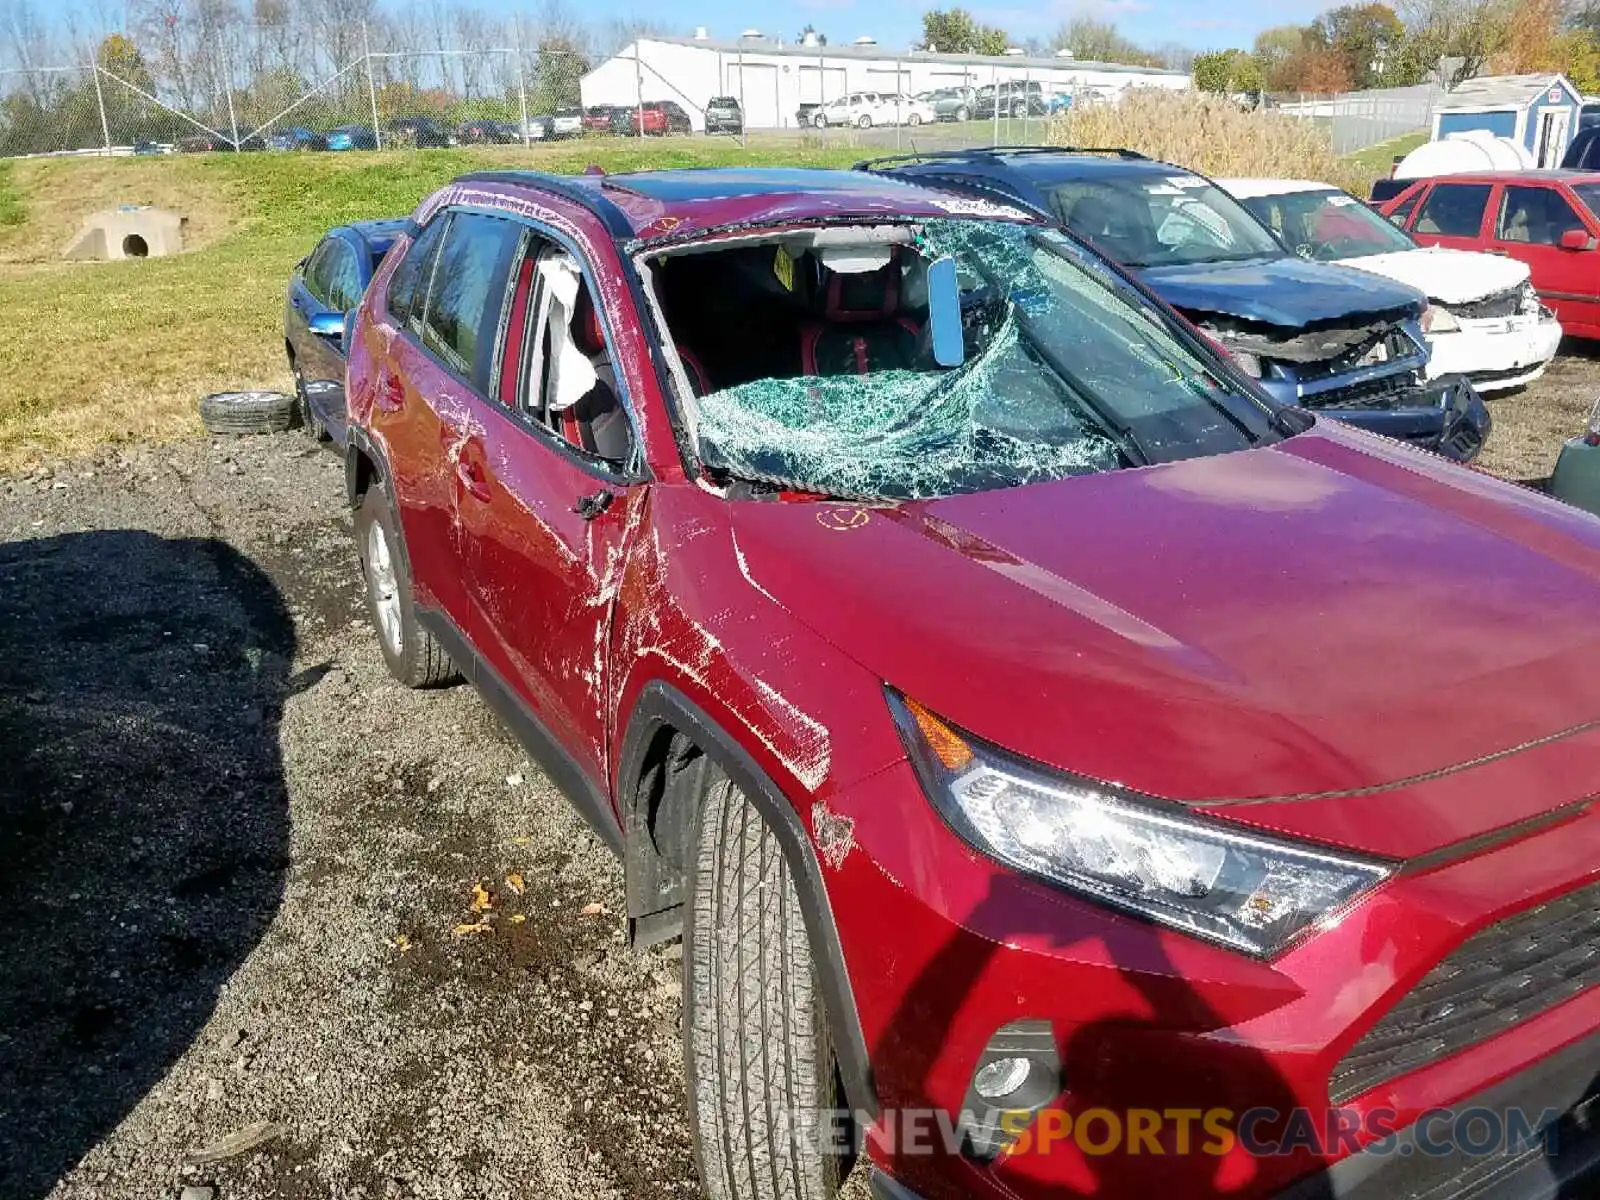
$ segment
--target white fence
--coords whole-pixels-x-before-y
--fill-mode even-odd
[[[1300,94],[1275,94],[1264,97],[1264,104],[1278,111],[1316,121],[1327,128],[1336,153],[1347,154],[1419,130],[1431,128],[1433,109],[1442,93],[1434,84],[1425,84],[1412,87],[1373,90],[1325,96],[1312,96]]]

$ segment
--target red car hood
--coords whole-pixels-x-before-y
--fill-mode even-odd
[[[733,532],[742,567],[751,580],[831,642],[951,722],[1036,761],[1149,793],[1212,806],[1217,815],[1387,854],[1412,855],[1522,820],[1588,795],[1600,765],[1600,521],[1544,498],[1423,454],[1325,424],[1269,449],[881,509],[805,503],[733,505]]]

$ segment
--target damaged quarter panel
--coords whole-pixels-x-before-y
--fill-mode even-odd
[[[613,732],[618,760],[629,714],[646,683],[664,681],[725,723],[810,822],[813,802],[904,758],[904,749],[887,721],[863,722],[860,714],[882,707],[881,681],[803,623],[771,593],[749,564],[737,531],[746,509],[793,509],[797,520],[813,519],[824,506],[806,502],[730,502],[692,485],[653,488],[649,516],[621,573],[612,648],[619,720]]]

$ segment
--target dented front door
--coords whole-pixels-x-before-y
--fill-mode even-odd
[[[489,635],[478,648],[536,718],[603,791],[608,791],[606,654],[617,585],[631,534],[648,500],[645,485],[612,483],[559,444],[555,435],[528,422],[503,405],[479,400],[478,435],[462,445],[457,522],[468,589]]]

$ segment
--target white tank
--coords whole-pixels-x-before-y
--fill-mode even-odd
[[[1532,156],[1524,146],[1510,138],[1496,136],[1486,131],[1474,130],[1452,134],[1443,139],[1423,144],[1405,156],[1395,169],[1393,178],[1407,180],[1478,171],[1527,170],[1536,166]]]

